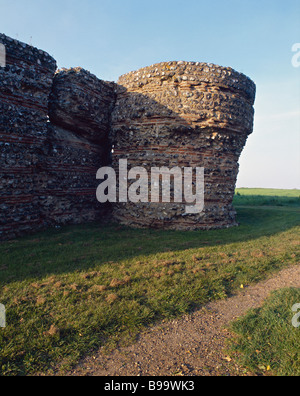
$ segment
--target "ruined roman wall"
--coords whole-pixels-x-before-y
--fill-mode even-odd
[[[119,159],[127,159],[129,168],[140,166],[146,167],[150,176],[152,167],[181,167],[202,167],[205,171],[205,206],[203,212],[196,214],[186,214],[186,204],[170,203],[119,203],[114,206],[114,219],[123,224],[138,227],[153,227],[184,230],[218,228],[236,225],[235,212],[232,204],[239,167],[238,162],[248,136],[253,130],[254,102],[256,89],[254,83],[245,76],[236,72],[230,68],[225,68],[210,64],[190,62],[168,62],[154,65],[122,76],[118,82],[118,97],[113,116],[113,125],[112,142],[114,146],[114,165],[117,171]]]
[[[27,45],[11,39],[1,34],[0,41],[6,48],[6,68],[0,67],[0,237],[13,236],[40,228],[46,224],[42,214],[39,199],[41,180],[39,171],[44,157],[44,150],[47,138],[48,100],[52,86],[53,78],[56,68],[56,63],[54,59],[44,52]]]
[[[48,147],[49,154],[45,156],[44,167],[47,177],[47,184],[43,202],[44,212],[48,220],[55,224],[63,224],[67,223],[78,224],[91,221],[100,221],[111,212],[109,205],[102,205],[97,202],[96,195],[97,184],[96,175],[98,169],[109,164],[111,152],[108,139],[111,115],[115,100],[115,87],[113,83],[104,82],[85,70],[80,68],[64,70],[58,71],[55,76],[49,100]]]
[[[0,68],[0,239],[11,238],[51,226],[72,223],[79,223],[96,220],[100,221],[110,211],[107,207],[98,203],[95,194],[97,183],[95,175],[98,169],[109,162],[108,135],[111,113],[115,98],[114,84],[102,81],[81,68],[56,71],[56,61],[46,53],[30,46],[11,39],[4,35],[0,35],[0,43],[6,47],[6,66]]]
[[[129,226],[187,230],[201,228],[205,229],[231,226],[236,224],[232,203],[238,170],[238,160],[248,137],[253,128],[255,84],[245,76],[231,69],[203,63],[183,62],[171,62],[158,64],[122,76],[117,84],[100,80],[89,72],[80,68],[57,70],[56,61],[45,52],[0,34],[0,43],[6,48],[6,65],[0,64],[0,239],[11,238],[51,226],[109,219]],[[203,167],[205,171],[205,207],[202,213],[190,215],[185,212],[185,204],[166,203],[118,203],[111,205],[100,204],[96,198],[97,181],[96,176],[98,168],[111,164],[111,158],[117,174],[119,159],[127,159],[129,168],[136,166],[146,167],[150,175],[150,167]]]

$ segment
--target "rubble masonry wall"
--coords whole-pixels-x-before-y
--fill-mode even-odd
[[[187,62],[167,62],[154,65],[122,76],[117,84],[100,80],[89,72],[80,68],[57,70],[56,61],[45,52],[0,34],[0,45],[4,45],[6,50],[6,66],[0,69],[0,239],[7,239],[52,226],[64,224],[73,224],[110,219],[129,226],[187,230],[218,228],[236,225],[235,214],[232,203],[238,172],[240,155],[253,128],[255,84],[245,76],[231,69],[203,63]],[[205,207],[203,213],[192,215],[185,214],[185,204],[115,203],[111,214],[111,206],[101,204],[96,200],[97,170],[103,166],[111,165],[111,149],[113,145],[112,164],[118,172],[118,159],[127,159],[129,167],[143,166],[150,172],[151,167],[205,167]]]
[[[232,69],[209,64],[192,62],[167,62],[158,64],[124,75],[119,79],[117,101],[113,115],[112,141],[114,145],[114,166],[118,170],[118,159],[127,158],[129,168],[143,165],[151,174],[151,167],[166,167],[170,169],[174,167],[203,167],[205,171],[205,203],[204,212],[197,214],[186,214],[185,204],[167,203],[152,204],[146,203],[119,203],[114,205],[113,218],[123,224],[138,227],[153,227],[184,230],[218,228],[236,225],[235,212],[232,204],[239,167],[238,162],[248,136],[253,132],[254,104],[256,88],[250,79]]]

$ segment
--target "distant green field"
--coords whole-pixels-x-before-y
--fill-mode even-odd
[[[300,207],[300,190],[295,189],[293,190],[266,189],[259,189],[241,188],[236,190],[236,194],[234,200],[234,205],[237,206],[289,206]]]
[[[238,187],[237,192],[242,195],[263,196],[279,196],[299,198],[300,196],[300,190],[298,189],[289,190],[279,189],[272,189],[252,188],[239,188]]]

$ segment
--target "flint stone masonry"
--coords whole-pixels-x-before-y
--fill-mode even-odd
[[[78,68],[56,72],[56,61],[43,51],[9,38],[0,34],[0,43],[6,47],[7,62],[5,68],[0,68],[0,239],[10,238],[51,226],[72,223],[80,223],[102,219],[110,212],[107,207],[97,202],[95,192],[97,187],[96,174],[99,167],[108,164],[110,152],[108,145],[109,122],[115,96],[113,84],[103,82],[88,72]],[[85,126],[82,124],[85,117]],[[92,114],[93,105],[95,109]]]
[[[50,96],[49,107],[49,116],[51,122],[75,133],[76,134],[96,143],[101,143],[107,140],[110,127],[111,115],[114,105],[115,100],[114,96],[115,84],[100,80],[82,68],[67,69],[59,70],[55,76],[52,92]]]
[[[52,90],[49,100],[48,153],[45,157],[45,171],[48,176],[46,179],[43,206],[47,219],[56,224],[73,223],[78,224],[95,220],[100,221],[109,214],[109,206],[99,204],[96,199],[96,191],[98,183],[96,179],[97,170],[101,167],[109,165],[111,151],[108,139],[110,124],[111,114],[115,101],[115,84],[103,81],[82,68],[64,69],[57,72],[54,78]]]
[[[232,70],[209,64],[189,62],[170,62],[154,65],[122,76],[117,84],[100,80],[86,70],[79,68],[57,70],[56,61],[45,52],[0,34],[0,46],[5,47],[5,67],[0,67],[0,239],[7,239],[57,225],[109,220],[136,227],[153,227],[185,230],[218,228],[236,225],[232,202],[238,170],[238,161],[248,136],[253,129],[255,86],[247,77]],[[99,167],[113,165],[118,172],[118,159],[127,159],[129,167],[142,166],[150,172],[150,167],[205,167],[205,211],[196,215],[185,215],[185,204],[143,204],[113,204],[113,215],[110,206],[101,204],[96,200],[96,190],[99,183],[95,178]]]
[[[39,200],[40,180],[38,170],[39,165],[43,160],[43,151],[47,138],[48,98],[51,91],[53,78],[56,68],[56,61],[44,52],[0,34],[0,43],[6,47],[6,68],[0,68],[0,214],[0,236],[13,236],[31,231],[47,225],[42,215]]]
[[[111,139],[114,146],[113,164],[118,171],[118,160],[127,158],[129,168],[143,165],[151,175],[151,167],[201,167],[205,168],[205,209],[201,214],[186,215],[185,204],[169,203],[141,203],[137,205],[132,203],[119,203],[114,205],[113,216],[120,223],[136,227],[151,227],[186,230],[228,227],[236,225],[235,212],[232,204],[239,167],[238,161],[248,136],[253,131],[254,105],[256,89],[254,83],[245,76],[236,72],[230,68],[225,68],[210,64],[180,61],[157,64],[125,75],[119,79],[117,101],[113,114]]]

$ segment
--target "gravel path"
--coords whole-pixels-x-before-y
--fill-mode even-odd
[[[253,286],[243,289],[230,298],[208,304],[199,310],[178,320],[157,325],[139,336],[138,341],[133,345],[115,350],[109,355],[105,355],[102,350],[80,363],[69,375],[82,376],[172,376],[178,375],[189,376],[205,376],[240,375],[239,367],[225,355],[226,339],[231,335],[225,328],[230,322],[246,313],[251,308],[259,307],[271,291],[285,287],[300,287],[300,265],[285,269],[272,278]]]

